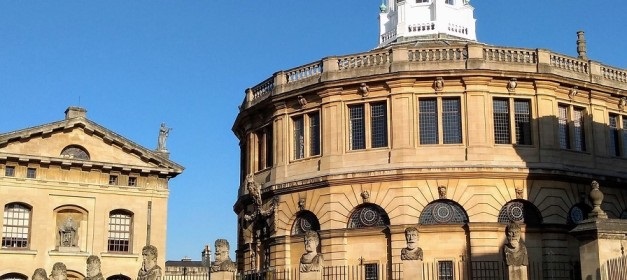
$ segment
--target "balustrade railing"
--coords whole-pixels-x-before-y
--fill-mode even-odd
[[[581,60],[551,53],[550,58],[550,65],[554,67],[559,68],[566,70],[585,74],[589,74],[589,69],[588,62]]]
[[[408,30],[409,34],[416,33],[422,33],[435,31],[436,26],[435,22],[424,22],[426,23],[422,23],[412,24],[408,25]]]
[[[601,70],[602,76],[606,79],[607,79],[620,82],[627,82],[627,71],[609,67],[603,66],[602,65]]]
[[[408,50],[408,60],[416,62],[435,61],[459,61],[467,59],[467,53],[465,48],[430,48],[428,49],[412,49]]]
[[[266,96],[270,94],[274,88],[274,77],[271,77],[257,85],[251,88],[253,97],[253,101]]]
[[[286,71],[285,76],[286,74],[287,83],[291,83],[314,76],[320,75],[322,72],[322,63],[320,61],[312,63]]]
[[[537,64],[537,54],[535,50],[514,49],[504,48],[483,48],[483,58],[488,61],[503,62],[512,63]]]
[[[381,36],[381,43],[385,43],[395,38],[396,38],[396,29],[394,29],[387,32],[382,35]]]
[[[340,71],[344,70],[384,65],[391,63],[391,59],[390,52],[387,50],[380,52],[359,54],[357,55],[347,56],[338,58],[338,68]]]

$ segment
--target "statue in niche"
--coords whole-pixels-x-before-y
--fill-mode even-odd
[[[59,247],[77,247],[78,236],[77,232],[78,228],[72,217],[68,217],[65,221],[59,228],[58,233],[59,231]]]
[[[91,255],[87,258],[86,263],[86,274],[87,276],[83,279],[86,280],[104,280],[104,278],[101,272],[101,262],[98,256],[92,255]]]
[[[300,272],[308,272],[321,271],[323,266],[323,255],[317,252],[317,248],[320,242],[320,240],[317,232],[309,230],[310,231],[305,232],[304,238],[305,252],[300,259]]]
[[[401,250],[401,260],[423,260],[423,252],[421,248],[417,246],[419,238],[418,230],[414,227],[409,227],[405,229],[405,236],[407,244],[406,247]]]
[[[165,152],[167,151],[166,144],[167,137],[169,136],[169,132],[173,129],[172,128],[168,128],[165,123],[161,123],[160,130],[159,128],[159,133],[158,142],[157,151]]]
[[[32,278],[31,276],[31,280],[48,280],[48,276],[44,268],[37,268],[34,272]]]
[[[528,266],[528,256],[526,247],[521,240],[521,229],[519,225],[515,223],[510,223],[506,228],[507,243],[504,247],[504,260],[508,266]]]
[[[48,278],[51,280],[67,280],[67,269],[65,264],[61,262],[56,262],[53,266],[50,277]]]
[[[142,266],[139,271],[137,280],[160,280],[162,275],[161,267],[157,264],[157,260],[158,252],[156,247],[152,245],[147,245],[142,248],[142,257],[143,259]]]
[[[223,271],[234,272],[236,269],[235,263],[230,259],[229,253],[230,247],[229,242],[225,239],[217,239],[215,242],[215,260],[211,266],[211,271],[216,272]]]

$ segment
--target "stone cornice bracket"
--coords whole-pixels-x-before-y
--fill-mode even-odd
[[[442,92],[444,87],[443,79],[442,77],[438,77],[434,80],[433,85],[433,89],[437,92]]]
[[[369,88],[367,84],[365,83],[361,83],[359,86],[358,90],[359,94],[363,97],[367,97],[369,94]]]
[[[569,90],[568,95],[570,100],[572,101],[577,94],[579,93],[578,90],[578,86],[574,86]]]
[[[301,95],[297,96],[298,102],[301,108],[305,106],[307,104],[307,100]]]
[[[510,94],[514,94],[517,86],[517,80],[516,78],[512,78],[508,81],[507,85],[507,89]]]
[[[625,110],[624,109],[627,104],[627,97],[621,97],[618,104],[618,107],[621,112]]]

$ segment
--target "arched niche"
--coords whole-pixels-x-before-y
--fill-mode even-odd
[[[310,211],[306,210],[302,210],[297,213],[296,218],[292,226],[292,232],[291,230],[292,235],[296,235],[303,234],[308,230],[319,231],[320,229],[320,224],[318,219],[315,214]]]
[[[448,199],[438,199],[428,204],[424,209],[420,215],[419,219],[419,223],[424,225],[443,224],[465,224],[469,222],[469,219],[467,214],[463,207],[456,202]]]
[[[353,211],[348,221],[348,228],[362,228],[371,227],[388,226],[390,225],[390,221],[388,216],[384,209],[379,206],[375,204],[370,203],[366,203],[356,207]]]
[[[523,223],[527,225],[538,225],[542,224],[542,217],[540,212],[534,204],[526,200],[521,199],[517,199],[507,202],[501,209],[498,218],[498,222],[504,224],[508,224],[513,222],[518,223]]]

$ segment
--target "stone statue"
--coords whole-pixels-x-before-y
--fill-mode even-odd
[[[225,239],[217,239],[215,242],[215,260],[211,266],[211,271],[214,272],[224,271],[233,272],[236,270],[236,266],[234,262],[230,258],[229,253],[230,247],[228,241]]]
[[[166,125],[165,123],[161,123],[160,129],[159,132],[158,142],[157,151],[167,151],[166,145],[166,141],[170,131],[171,131],[171,128],[166,127]]]
[[[401,260],[423,260],[423,252],[421,248],[417,246],[419,238],[418,231],[415,227],[409,227],[405,229],[405,236],[407,244],[407,247],[401,250]]]
[[[86,280],[104,280],[104,278],[101,272],[101,262],[98,256],[92,255],[91,255],[87,258],[86,263],[86,274],[87,276],[83,279]]]
[[[68,217],[63,224],[59,229],[59,235],[60,239],[59,243],[59,247],[76,247],[78,238],[77,231],[78,227],[73,220],[72,217]]]
[[[318,253],[317,250],[320,240],[317,232],[309,230],[305,232],[304,238],[305,252],[300,259],[300,272],[308,272],[321,271],[323,266],[323,258],[322,254]]]
[[[161,267],[157,265],[157,260],[158,252],[156,247],[152,245],[145,245],[142,250],[142,255],[143,259],[142,266],[139,271],[137,280],[160,280],[162,275]]]
[[[67,269],[65,264],[61,262],[56,262],[53,266],[50,277],[48,278],[51,280],[67,280]]]
[[[31,276],[31,280],[48,280],[48,277],[46,272],[44,268],[37,268],[34,272],[32,278]]]
[[[259,208],[262,204],[261,193],[260,185],[255,182],[253,174],[249,174],[246,178],[246,186],[249,193],[253,199],[254,205]]]
[[[504,260],[508,266],[528,266],[528,258],[527,251],[526,247],[521,240],[521,229],[519,225],[515,223],[510,223],[506,228],[507,243],[504,247]]]

